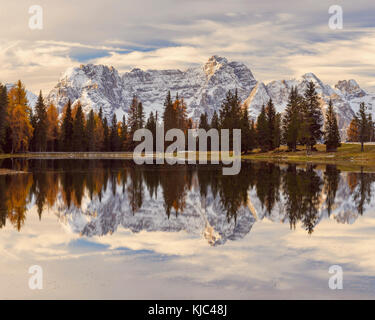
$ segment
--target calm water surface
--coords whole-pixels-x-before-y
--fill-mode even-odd
[[[167,299],[236,298],[240,299],[265,298],[375,298],[375,226],[374,193],[375,173],[364,172],[361,168],[352,172],[343,172],[333,165],[324,166],[285,164],[279,165],[263,162],[242,164],[241,174],[234,176],[223,176],[221,168],[214,166],[137,166],[131,161],[109,160],[7,160],[0,161],[0,167],[23,173],[0,175],[0,298],[150,298]],[[331,265],[340,265],[344,272],[344,290],[330,290],[328,286],[329,275],[328,270]],[[33,265],[40,265],[43,269],[43,290],[30,290],[28,268]]]

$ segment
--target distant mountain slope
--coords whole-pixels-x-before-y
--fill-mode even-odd
[[[364,101],[371,112],[375,112],[375,94],[368,93],[359,86],[355,80],[341,80],[333,87],[323,83],[314,73],[307,73],[299,79],[283,80],[276,80],[266,84],[257,81],[248,67],[242,63],[228,60],[218,56],[212,56],[205,64],[184,70],[142,70],[137,68],[120,75],[117,70],[112,67],[90,64],[68,69],[61,77],[54,89],[49,94],[46,100],[55,104],[60,111],[69,99],[75,104],[80,101],[86,114],[93,108],[97,112],[101,106],[105,115],[110,119],[115,112],[118,119],[127,114],[133,95],[137,95],[144,105],[146,115],[152,111],[161,113],[166,95],[169,89],[174,97],[177,93],[186,101],[188,109],[188,115],[195,120],[199,119],[200,113],[207,112],[210,118],[214,111],[219,109],[227,91],[237,89],[240,98],[248,109],[251,116],[254,120],[259,113],[262,106],[271,98],[279,112],[284,112],[292,85],[296,86],[302,95],[309,81],[313,81],[316,85],[317,91],[321,99],[322,110],[325,112],[329,99],[332,99],[338,115],[342,138],[346,137],[346,129],[354,114],[358,110],[360,102]]]
[[[86,113],[92,108],[97,111],[102,107],[105,115],[110,118],[114,112],[119,117],[127,113],[133,95],[137,95],[142,102],[147,114],[151,111],[162,111],[166,95],[169,89],[174,97],[178,93],[187,103],[189,116],[199,119],[200,113],[206,111],[211,117],[214,110],[218,110],[227,91],[237,89],[241,99],[245,100],[256,85],[256,81],[251,72],[244,64],[237,62],[229,62],[224,58],[213,55],[206,64],[183,71],[177,70],[145,70],[135,69],[120,76],[113,67],[90,65],[83,65],[78,68],[70,68],[63,74],[58,83],[48,96],[46,101],[55,103],[60,111],[69,99],[74,103],[81,102]]]

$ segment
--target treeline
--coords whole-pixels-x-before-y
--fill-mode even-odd
[[[325,142],[328,151],[335,151],[340,145],[340,136],[335,112],[331,100],[324,120],[314,83],[310,82],[302,95],[298,93],[297,88],[292,88],[283,117],[276,110],[272,99],[263,107],[256,121],[250,120],[248,110],[244,108],[236,90],[228,92],[218,111],[209,116],[204,112],[200,117],[199,122],[195,123],[187,114],[187,107],[183,97],[176,96],[173,100],[169,91],[166,96],[163,113],[159,120],[159,114],[151,112],[146,121],[142,103],[135,95],[132,100],[127,118],[117,119],[116,114],[109,120],[100,107],[98,114],[92,110],[86,116],[80,102],[72,105],[70,101],[65,105],[60,116],[56,107],[52,104],[46,105],[41,92],[34,110],[29,107],[24,86],[20,80],[17,84],[7,92],[6,86],[0,85],[0,151],[10,153],[32,151],[36,152],[55,151],[73,152],[84,151],[132,151],[137,143],[133,141],[134,132],[141,128],[149,129],[156,138],[156,127],[163,121],[165,132],[174,127],[186,131],[193,128],[212,129],[230,129],[230,142],[234,129],[241,129],[241,150],[245,153],[257,148],[264,152],[271,151],[285,144],[290,151],[296,151],[298,145],[305,145],[308,151],[313,151],[316,143]],[[360,129],[371,121],[371,128],[373,128],[373,121],[360,113],[349,129],[354,132],[358,132],[359,139],[366,140],[369,135],[367,129]],[[355,134],[350,133],[350,137],[354,139]],[[207,145],[210,149],[210,140]]]
[[[363,101],[360,105],[359,111],[356,113],[349,126],[347,130],[347,137],[349,142],[361,142],[361,151],[364,151],[364,142],[370,142],[375,141],[375,124],[372,118],[371,113],[367,113],[367,108]]]
[[[335,151],[340,145],[340,136],[337,121],[337,116],[334,111],[332,101],[330,101],[326,114],[325,121],[323,121],[323,115],[320,107],[319,98],[313,82],[310,82],[302,96],[298,92],[297,87],[292,88],[285,111],[283,116],[277,112],[271,98],[266,105],[263,105],[260,113],[255,122],[249,120],[248,109],[242,108],[242,104],[237,95],[237,90],[234,95],[229,91],[220,109],[220,118],[215,112],[212,118],[211,124],[208,124],[207,118],[207,114],[203,114],[200,119],[199,127],[206,129],[214,128],[221,129],[241,129],[242,143],[241,150],[245,153],[258,147],[263,152],[271,151],[280,147],[280,145],[286,145],[289,151],[296,151],[298,145],[305,145],[308,151],[314,150],[314,145],[321,141],[324,142],[328,151]]]

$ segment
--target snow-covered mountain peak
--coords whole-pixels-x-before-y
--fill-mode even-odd
[[[204,66],[204,70],[207,76],[208,77],[212,76],[214,73],[224,65],[228,63],[227,59],[225,58],[214,55],[210,58],[209,59]]]
[[[336,89],[340,91],[346,98],[350,100],[354,98],[363,97],[367,94],[366,93],[353,78],[349,80],[344,80],[338,81],[338,82],[335,86]]]
[[[258,115],[262,106],[272,99],[278,112],[284,112],[292,86],[297,86],[298,92],[303,95],[310,80],[314,83],[319,96],[323,112],[331,98],[333,102],[334,107],[338,114],[339,124],[343,138],[345,138],[346,129],[359,105],[363,101],[371,112],[375,112],[375,95],[363,91],[355,80],[344,80],[337,83],[334,88],[320,80],[314,73],[307,73],[296,79],[284,79],[271,81],[267,85],[255,79],[250,69],[243,62],[230,61],[223,57],[214,55],[201,65],[192,67],[186,70],[173,69],[165,70],[143,70],[137,67],[121,75],[115,68],[106,66],[89,64],[69,69],[63,74],[55,87],[47,97],[47,103],[54,103],[61,113],[63,107],[70,99],[73,105],[80,101],[86,114],[93,108],[97,113],[101,106],[104,114],[109,120],[115,112],[118,119],[127,114],[133,95],[137,96],[142,102],[146,116],[151,112],[162,112],[166,94],[169,90],[174,97],[177,93],[184,98],[187,105],[188,116],[197,121],[202,113],[207,112],[210,119],[215,111],[218,111],[228,91],[237,89],[239,97],[254,120]]]

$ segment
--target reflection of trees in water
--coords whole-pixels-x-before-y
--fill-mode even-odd
[[[320,201],[322,182],[321,178],[317,174],[312,165],[308,165],[306,169],[299,168],[294,164],[289,164],[284,176],[283,183],[283,192],[286,199],[285,208],[286,212],[291,228],[295,228],[298,221],[300,221],[308,233],[312,233],[318,219],[318,212],[320,205]]]
[[[363,167],[361,167],[361,171],[358,173],[348,173],[351,175],[350,182],[356,181],[356,186],[352,189],[353,197],[358,213],[362,215],[366,206],[366,205],[370,204],[371,199],[372,195],[372,184],[375,180],[375,173],[366,173],[363,171]]]
[[[20,170],[28,170],[32,173],[24,174],[0,176],[0,198],[0,227],[4,226],[7,220],[20,231],[26,217],[26,206],[33,198],[40,218],[45,208],[54,206],[58,196],[66,208],[74,206],[79,208],[85,195],[92,200],[96,197],[100,202],[107,189],[114,196],[121,196],[121,193],[126,194],[131,212],[135,215],[144,205],[146,191],[155,200],[160,193],[163,198],[165,211],[168,216],[173,212],[176,216],[186,209],[187,194],[193,187],[193,180],[198,182],[200,198],[204,199],[211,197],[218,200],[229,221],[236,218],[239,209],[247,205],[249,188],[254,188],[262,207],[269,216],[283,195],[284,205],[280,207],[293,229],[299,221],[310,234],[318,222],[320,209],[324,200],[329,216],[333,210],[341,172],[333,165],[327,165],[321,177],[312,165],[303,168],[293,164],[283,167],[270,163],[243,163],[240,174],[236,176],[222,176],[220,166],[137,166],[130,161],[108,160],[31,160],[14,160],[6,166]],[[358,212],[362,214],[371,200],[372,192],[371,186],[375,179],[375,173],[366,173],[362,170],[357,173],[348,173],[347,182]]]
[[[330,216],[335,199],[340,179],[340,172],[335,165],[326,165],[326,169],[324,173],[324,192],[326,195],[326,202],[328,214]]]
[[[257,167],[256,172],[256,192],[259,199],[262,205],[262,210],[264,206],[269,215],[270,214],[276,202],[280,201],[280,192],[281,176],[281,172],[280,167],[272,163],[268,163],[264,162]]]

